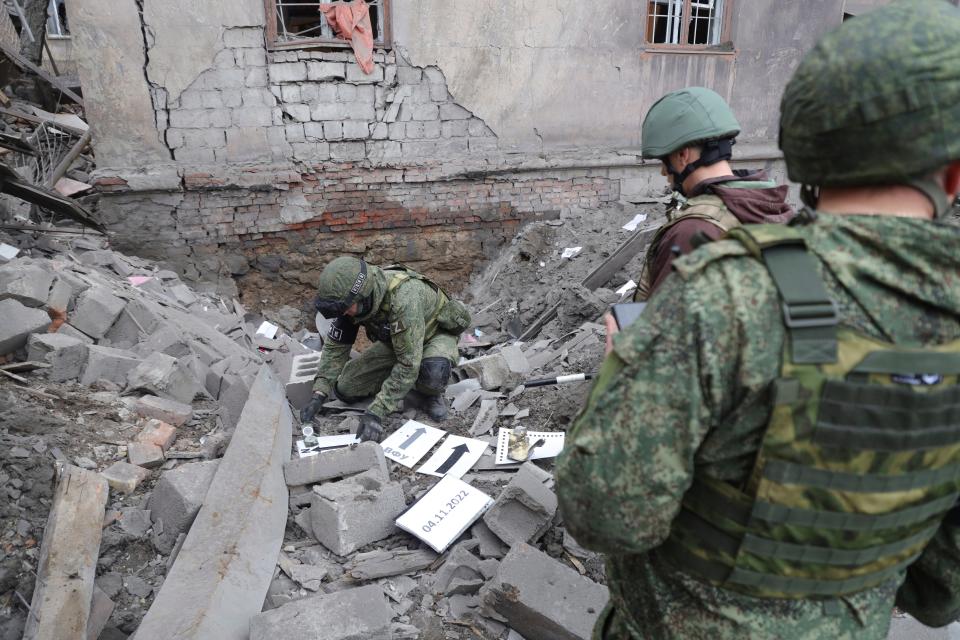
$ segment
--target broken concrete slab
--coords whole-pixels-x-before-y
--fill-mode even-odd
[[[479,379],[482,388],[486,390],[494,390],[510,382],[513,378],[507,361],[501,353],[496,353],[478,358],[462,363],[459,368],[465,376]]]
[[[364,472],[373,469],[377,469],[382,480],[389,481],[389,474],[381,446],[370,441],[347,447],[322,452],[318,455],[289,460],[284,466],[285,479],[289,486],[298,486],[323,482]]]
[[[311,400],[314,380],[319,370],[320,353],[307,353],[309,354],[298,355],[293,358],[289,379],[286,385],[286,393],[288,401],[298,410],[307,406]]]
[[[461,542],[452,548],[443,565],[429,581],[430,592],[443,594],[448,596],[459,594],[464,595],[477,593],[485,581],[480,565],[480,560],[468,550],[475,544],[471,542]]]
[[[357,640],[361,638],[391,640],[397,636],[390,634],[394,614],[381,587],[375,584],[298,600],[255,616],[249,623],[249,640],[274,640],[278,638],[314,638],[318,640]]]
[[[193,410],[191,405],[152,395],[145,395],[134,402],[133,409],[138,415],[148,418],[154,418],[178,427],[183,425],[192,418]]]
[[[260,369],[229,445],[175,562],[137,632],[138,636],[186,639],[216,638],[246,640],[250,631],[250,619],[261,611],[274,571],[287,521],[287,489],[283,476],[283,464],[289,456],[293,420],[282,386],[265,364]]]
[[[133,352],[99,345],[87,345],[87,360],[80,377],[80,383],[84,385],[89,386],[102,379],[111,381],[119,385],[126,385],[128,374],[140,364],[140,360]]]
[[[158,446],[150,443],[133,441],[127,444],[128,459],[131,464],[149,469],[161,466],[165,460],[164,453],[162,449]]]
[[[169,553],[176,541],[179,535],[187,532],[200,509],[218,466],[220,460],[212,460],[187,464],[162,473],[148,501],[148,507],[151,513],[151,519],[158,531],[154,537],[154,544],[162,553]]]
[[[143,390],[148,391],[158,396],[184,403],[190,403],[199,390],[200,385],[188,367],[184,365],[183,361],[162,353],[156,352],[151,354],[134,368],[127,376],[128,390]]]
[[[400,483],[385,481],[379,469],[372,469],[338,482],[315,486],[310,510],[313,533],[317,540],[337,555],[345,556],[362,546],[382,539],[396,532],[394,521],[407,508]]]
[[[76,338],[89,345],[95,343],[94,339],[78,330],[67,322],[66,324],[61,325],[57,331],[58,334]]]
[[[478,436],[488,433],[494,426],[499,415],[497,399],[483,399],[479,410],[471,427],[470,432],[471,436]]]
[[[27,356],[29,361],[42,362],[52,365],[47,373],[48,379],[54,382],[59,382],[79,378],[87,360],[87,345],[80,340],[69,336],[57,333],[31,334],[27,344],[28,351]]]
[[[140,483],[148,477],[150,472],[147,469],[121,461],[117,461],[102,472],[103,477],[105,478],[112,489],[126,493],[132,493]]]
[[[75,310],[71,316],[71,324],[84,333],[96,339],[103,338],[125,307],[126,301],[113,295],[105,286],[93,286],[82,293],[78,298]]]
[[[346,571],[356,580],[369,580],[412,573],[425,569],[438,559],[438,555],[431,550],[420,549],[414,550],[401,549],[377,550],[366,553],[356,554]]]
[[[97,640],[106,626],[115,607],[115,604],[106,593],[95,584],[85,636],[86,640]]]
[[[471,528],[471,537],[479,543],[479,553],[481,557],[499,559],[504,557],[508,550],[498,536],[492,532],[483,520],[478,520]]]
[[[50,323],[50,319],[46,312],[41,310],[27,307],[16,300],[10,299],[0,300],[0,318],[4,318],[0,325],[0,356],[16,351],[26,345],[29,335],[36,332],[45,332]]]
[[[62,468],[44,534],[37,571],[37,580],[23,637],[27,640],[85,639],[93,595],[105,508],[109,492],[107,482],[97,473],[67,465]]]
[[[530,543],[539,539],[550,527],[557,510],[557,496],[551,489],[553,482],[552,475],[541,469],[532,462],[528,462],[522,465],[514,477],[501,493],[493,505],[484,515],[483,520],[490,530],[510,546],[520,542]]]
[[[506,620],[509,625],[529,640],[589,640],[595,623],[609,598],[608,589],[583,576],[542,552],[522,542],[515,545],[501,563],[496,576],[481,589],[481,598],[484,605]]]
[[[54,278],[53,274],[36,264],[27,263],[23,259],[0,267],[0,300],[7,299],[13,299],[28,307],[42,307],[46,304]]]

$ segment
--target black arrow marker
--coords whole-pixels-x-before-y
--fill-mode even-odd
[[[436,473],[443,474],[449,471],[460,459],[465,453],[469,452],[469,446],[462,444],[453,448],[450,457],[442,464],[437,468]]]
[[[400,445],[399,449],[406,449],[418,439],[422,435],[427,432],[423,427],[416,429],[407,440]]]

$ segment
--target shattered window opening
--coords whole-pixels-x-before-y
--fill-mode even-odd
[[[67,14],[65,4],[65,0],[49,0],[48,9],[48,16],[46,26],[48,36],[54,38],[70,38],[70,33],[67,21]]]
[[[324,46],[345,47],[349,46],[349,41],[337,37],[319,9],[320,2],[304,2],[300,0],[268,0],[268,12],[274,14],[274,19],[268,24],[270,41],[275,47],[284,48],[315,45]],[[389,46],[389,0],[364,0],[369,7],[370,20],[374,35],[374,46],[382,48]],[[349,4],[351,0],[325,0],[331,4]]]
[[[648,0],[646,20],[646,40],[648,44],[699,48],[719,45],[725,41],[728,23],[727,10],[731,0]]]

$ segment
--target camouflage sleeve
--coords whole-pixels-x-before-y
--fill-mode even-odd
[[[399,408],[404,397],[414,386],[418,376],[422,357],[425,333],[425,321],[420,299],[416,294],[415,286],[402,286],[398,289],[389,318],[391,329],[391,341],[396,361],[389,375],[371,404],[368,410],[382,418]]]
[[[324,345],[317,375],[314,382],[313,389],[315,393],[322,393],[329,397],[333,395],[333,389],[344,367],[349,360],[351,349],[360,328],[347,318],[338,318],[332,323],[328,334],[324,340]]]
[[[614,352],[605,360],[585,407],[575,422],[557,466],[558,497],[566,525],[581,545],[597,551],[616,554],[644,552],[663,543],[680,508],[681,499],[693,480],[694,458],[709,427],[719,422],[719,417],[734,402],[740,338],[733,317],[728,290],[723,279],[700,278],[695,289],[681,277],[673,277],[654,295],[642,317],[614,339]]]
[[[917,560],[908,568],[906,580],[897,592],[896,606],[908,613],[927,626],[942,627],[960,618],[960,504],[948,514],[937,533]]]

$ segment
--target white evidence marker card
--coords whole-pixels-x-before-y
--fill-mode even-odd
[[[347,434],[345,435],[323,436],[317,438],[317,444],[309,446],[305,444],[304,440],[300,439],[296,441],[299,457],[301,458],[319,454],[323,451],[344,448],[353,444],[361,442],[355,434]]]
[[[457,539],[485,512],[493,505],[494,499],[452,475],[446,475],[419,500],[395,521],[397,526],[418,538],[439,553],[443,552]]]
[[[489,444],[482,440],[450,435],[446,439],[432,456],[419,468],[418,472],[430,475],[439,476],[450,475],[460,479],[482,456]]]
[[[529,456],[530,460],[556,457],[563,450],[565,438],[565,432],[539,432],[527,431],[528,442],[533,443],[542,438],[545,442],[531,451]],[[514,464],[519,462],[508,457],[508,444],[509,438],[513,431],[512,429],[501,428],[498,433],[495,463],[499,465],[508,464]]]
[[[409,420],[380,444],[387,458],[411,469],[447,432],[413,420]]]

